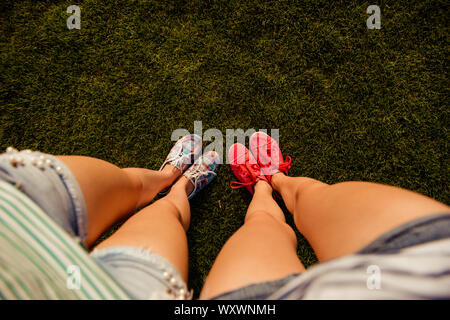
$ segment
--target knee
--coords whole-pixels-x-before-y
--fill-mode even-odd
[[[271,228],[269,229],[275,230],[286,236],[295,248],[297,247],[297,238],[295,232],[286,222],[275,217],[268,212],[264,211],[254,211],[253,213],[247,214],[244,225],[249,227],[253,227],[261,229],[266,229]]]
[[[122,173],[123,173],[125,178],[128,182],[127,184],[129,189],[131,190],[133,194],[137,195],[141,195],[142,191],[143,191],[144,185],[142,180],[140,176],[133,171],[132,171],[127,168],[121,169]]]
[[[165,197],[157,201],[160,201],[164,203],[167,207],[167,214],[172,214],[179,222],[183,227],[184,230],[187,231],[189,227],[190,221],[189,217],[184,214],[183,215],[183,210],[181,209],[180,204],[178,199],[173,197],[170,194]]]
[[[275,218],[274,216],[267,211],[260,210],[256,210],[258,211],[247,212],[245,219],[245,224],[264,224],[271,223],[274,221],[280,221],[281,223],[280,219]]]
[[[295,202],[294,211],[303,203],[308,201],[308,200],[313,198],[314,196],[330,187],[331,186],[320,181],[308,178],[308,179],[302,181],[295,186],[294,194]]]
[[[322,198],[321,194],[331,187],[331,186],[325,183],[312,179],[308,179],[300,182],[294,187],[293,194],[293,201],[291,201],[289,209],[293,216],[295,224],[298,229],[300,216],[302,216],[306,213],[315,211],[310,209],[315,205],[314,202],[315,201]]]
[[[328,187],[329,187],[329,185],[320,181],[314,179],[308,178],[300,178],[302,179],[295,187],[295,195],[296,199],[300,199],[304,197],[312,192]]]

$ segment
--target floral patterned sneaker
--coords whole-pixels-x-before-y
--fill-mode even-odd
[[[277,173],[282,172],[287,175],[288,171],[291,167],[291,159],[288,155],[284,160],[280,149],[278,143],[272,138],[263,132],[255,132],[250,138],[250,148],[252,152],[256,157],[258,163],[262,169],[263,173],[270,182],[272,176]]]
[[[252,194],[254,194],[254,185],[260,180],[264,180],[268,182],[268,179],[263,175],[260,167],[257,163],[256,159],[244,145],[237,143],[232,145],[229,151],[229,160],[231,168],[236,177],[238,178],[239,182],[233,181],[230,183],[230,187],[234,189],[246,187],[248,191]]]
[[[180,170],[182,174],[198,159],[201,153],[202,149],[202,138],[195,134],[191,134],[183,137],[178,140],[172,148],[166,158],[159,170],[160,171],[168,164],[172,165]],[[166,195],[170,190],[170,186],[160,192],[159,195],[162,196]]]
[[[188,179],[189,179],[194,186],[194,189],[188,197],[189,201],[191,199],[200,191],[214,179],[217,174],[218,168],[219,168],[220,158],[217,152],[213,151],[209,151],[204,154],[199,158],[196,161],[183,175]]]

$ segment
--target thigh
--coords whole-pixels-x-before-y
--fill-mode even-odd
[[[294,211],[294,219],[299,230],[309,241],[320,261],[325,261],[355,252],[367,245],[383,234],[401,225],[422,217],[439,213],[449,212],[448,206],[420,194],[396,187],[366,182],[345,182],[333,185],[313,184],[308,187],[300,189],[296,196],[297,197]]]
[[[101,249],[109,247],[124,246],[128,246],[150,250],[166,259],[175,266],[182,276],[184,280],[187,280],[188,274],[188,250],[187,239],[185,231],[179,220],[178,214],[170,204],[162,199],[146,207],[131,217],[114,233],[98,245],[95,249]]]
[[[93,245],[100,235],[115,223],[129,216],[136,208],[140,193],[141,187],[140,181],[135,177],[128,174],[115,165],[99,159],[82,156],[58,156],[70,170],[75,177],[82,191],[87,209],[87,246]]]
[[[226,243],[220,252],[207,278],[200,297],[204,299],[210,298],[222,293],[236,289],[250,284],[280,279],[290,274],[301,272],[305,270],[296,253],[297,240],[294,231],[287,224],[276,219],[266,212],[255,212],[247,219],[245,223]]]

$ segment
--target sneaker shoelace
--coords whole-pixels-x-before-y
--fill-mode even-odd
[[[259,176],[255,178],[252,177],[247,170],[245,172],[241,167],[237,167],[239,168],[241,177],[249,177],[250,179],[251,180],[247,182],[235,181],[230,182],[230,187],[234,189],[237,189],[243,187],[251,186],[261,179]],[[254,169],[258,167],[258,165],[254,164],[250,166]]]
[[[279,164],[279,171],[284,172],[290,170],[291,166],[291,158],[290,156],[286,156],[284,161]],[[268,150],[266,152],[268,157],[270,157],[272,156],[272,152],[271,148],[268,148],[266,147],[271,145],[271,141],[264,143],[258,143],[258,149],[265,148]]]
[[[287,155],[284,161],[285,162],[280,163],[279,166],[279,171],[284,172],[287,174],[291,167],[291,157]]]
[[[181,165],[185,163],[183,162],[187,159],[191,159],[192,155],[191,152],[185,155],[182,148],[178,154],[179,155],[174,156],[171,158],[167,159],[164,163],[162,167],[164,167],[167,163],[171,163],[176,160],[178,160],[180,165],[180,169],[179,167],[178,169],[182,170]]]
[[[286,156],[284,160],[284,161],[279,164],[279,171],[284,172],[290,170],[291,166],[291,158],[290,156]],[[268,157],[270,157],[272,156],[271,149],[267,149],[266,153]],[[261,166],[264,167],[270,165],[270,161],[269,164],[263,165]],[[266,144],[262,146],[266,146],[269,144]],[[260,147],[261,149],[261,146]]]
[[[194,189],[192,192],[193,194],[197,190],[197,186],[198,180],[199,179],[203,176],[208,176],[206,175],[212,174],[216,176],[217,174],[216,172],[209,170],[201,170],[197,167],[196,169],[195,167],[193,174],[189,173],[187,177],[194,185]]]

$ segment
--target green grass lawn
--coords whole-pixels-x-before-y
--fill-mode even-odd
[[[193,130],[194,121],[201,120],[204,128],[231,129],[280,129],[280,143],[284,153],[293,159],[292,175],[312,177],[331,184],[352,179],[390,184],[410,189],[449,203],[449,133],[449,37],[448,2],[443,0],[385,1],[236,1],[129,0],[125,1],[8,1],[0,3],[0,147],[32,148],[51,153],[86,155],[103,159],[122,167],[143,167],[158,169],[173,143],[170,139],[172,131],[178,128]],[[192,223],[188,234],[190,249],[190,286],[198,293],[205,277],[221,247],[243,222],[245,211],[251,197],[245,190],[231,190],[228,185],[233,176],[228,166],[223,165],[216,180],[192,202]],[[81,30],[68,30],[66,7],[77,3],[81,8]],[[381,30],[368,30],[366,7],[377,3],[381,8]],[[313,252],[299,232],[299,258],[307,267],[316,262]]]

